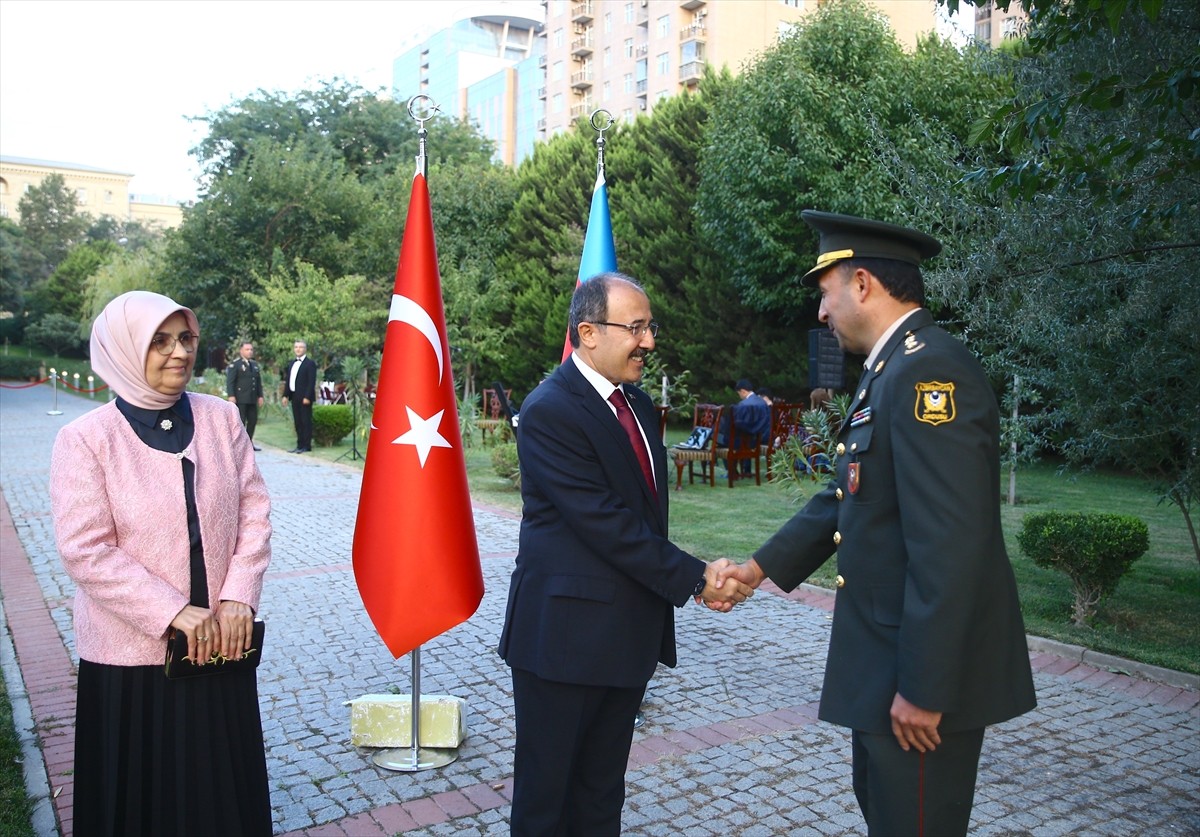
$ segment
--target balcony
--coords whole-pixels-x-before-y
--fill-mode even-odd
[[[582,91],[592,87],[592,70],[589,68],[571,74],[570,86],[577,91]]]
[[[570,106],[570,118],[575,119],[582,117],[589,116],[595,108],[595,104],[589,97]]]
[[[539,132],[544,132],[546,129],[547,121],[545,117],[537,119],[536,128]]]
[[[697,22],[680,29],[680,42],[684,42],[692,40],[706,40],[706,25],[702,22]]]
[[[705,5],[705,0],[682,0],[680,7],[685,10],[694,10]]]
[[[643,58],[647,57],[649,47],[648,43],[643,43],[636,46],[634,53],[636,58]]]
[[[572,40],[570,46],[570,50],[572,55],[577,58],[582,58],[593,53],[593,42],[590,30],[585,34],[577,37]]]
[[[573,4],[571,12],[571,21],[578,23],[587,23],[593,21],[593,2],[586,0],[586,1]]]
[[[636,96],[643,98],[647,96],[648,84],[648,79],[643,79],[636,82]]]
[[[542,99],[547,99],[547,88],[544,86],[538,88],[537,93],[537,98]]]
[[[641,26],[648,26],[649,18],[649,10],[644,2],[641,7],[638,9],[636,19],[636,25]]]
[[[680,83],[689,85],[698,83],[703,76],[706,62],[702,61],[693,61],[681,65],[679,72],[679,77]]]
[[[541,54],[538,59],[538,67],[541,69],[545,69],[548,62],[546,54]]]

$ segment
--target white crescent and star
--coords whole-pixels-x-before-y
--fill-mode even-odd
[[[395,293],[392,298],[389,313],[389,323],[393,321],[409,324],[426,338],[434,352],[438,365],[438,382],[440,386],[444,371],[444,361],[440,337],[436,325],[426,310],[413,300]],[[391,444],[407,444],[415,447],[422,468],[432,447],[452,448],[451,443],[441,434],[439,429],[445,410],[441,410],[425,419],[406,405],[410,429],[393,440]],[[378,429],[372,422],[371,430]]]

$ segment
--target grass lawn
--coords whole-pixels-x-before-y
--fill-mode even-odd
[[[34,833],[31,823],[32,805],[25,788],[20,744],[16,736],[11,707],[4,678],[0,678],[0,833],[9,837],[33,837]]]
[[[1006,541],[1019,588],[1028,633],[1159,666],[1200,675],[1200,567],[1195,558],[1182,516],[1176,507],[1159,503],[1144,482],[1126,475],[1102,472],[1076,476],[1058,474],[1055,464],[1040,464],[1018,471],[1016,506],[1001,508]],[[1148,523],[1151,547],[1120,583],[1115,593],[1101,604],[1094,626],[1077,629],[1070,621],[1072,595],[1067,577],[1038,567],[1021,553],[1015,538],[1025,513],[1044,510],[1111,512],[1135,515]],[[799,501],[820,489],[819,483],[809,483],[799,498],[780,485],[739,484],[731,490],[719,481],[715,489],[698,482],[674,491],[674,467],[670,467],[671,531],[674,542],[706,561],[724,557],[741,563],[797,509]],[[467,450],[468,481],[475,501],[520,513],[520,494],[491,470],[491,447],[480,445],[477,435]],[[269,408],[255,435],[258,441],[288,450],[295,444],[290,417],[279,408]],[[810,578],[811,583],[832,589],[835,572],[832,559]],[[350,449],[346,444],[328,448],[315,448],[311,455],[332,461]],[[670,442],[682,439],[682,431],[669,430]]]

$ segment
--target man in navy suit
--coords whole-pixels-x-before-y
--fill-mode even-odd
[[[290,400],[297,437],[297,445],[290,453],[303,453],[311,451],[311,446],[313,431],[313,408],[316,398],[316,363],[307,354],[306,341],[296,339],[294,346],[295,359],[290,363],[284,377],[284,391],[282,400],[285,406]]]
[[[639,284],[623,274],[605,273],[584,282],[575,290],[568,321],[573,354],[523,401],[518,441],[523,507],[519,546],[499,652],[512,669],[516,735],[511,833],[517,837],[540,835],[619,836],[625,774],[637,711],[656,664],[676,665],[673,609],[694,598],[724,612],[753,592],[740,582],[717,590],[718,571],[730,562],[704,563],[668,541],[666,454],[657,430],[657,414],[648,395],[636,387],[657,331],[648,298]]]

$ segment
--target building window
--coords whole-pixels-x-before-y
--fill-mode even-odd
[[[107,204],[111,204],[113,201],[113,192],[110,190],[104,190],[104,202]]]
[[[603,83],[603,97],[606,102],[611,96],[611,84],[608,80]]]
[[[781,4],[788,7],[799,9],[803,9],[804,5],[804,0],[780,0]]]
[[[623,120],[628,123],[634,121],[634,113],[632,108],[626,108],[622,113]]]
[[[610,11],[604,15],[604,25],[603,23],[605,33],[612,33],[612,15]]]
[[[555,61],[552,67],[552,80],[557,81],[562,80],[564,72],[564,62],[560,61]]]
[[[88,196],[86,188],[78,188],[76,191],[76,200],[78,205],[86,205],[88,202]]]
[[[658,75],[666,75],[669,71],[669,53],[662,53],[657,56],[656,66]]]
[[[634,4],[630,2],[625,4],[624,13],[624,19],[626,23],[632,23],[634,20]]]
[[[626,73],[623,77],[623,86],[624,92],[629,93],[633,92],[634,88],[634,79],[632,73]]]
[[[660,102],[665,99],[670,95],[668,90],[661,90],[657,92],[655,99],[656,102]]]
[[[554,95],[552,102],[552,113],[561,113],[563,109],[563,96],[560,92]]]
[[[565,45],[565,31],[562,27],[555,29],[553,36],[553,47],[560,48]]]
[[[565,13],[566,0],[553,0],[551,7],[551,16],[559,16]]]
[[[657,36],[660,38],[667,37],[670,32],[670,16],[665,15],[658,18],[657,23]]]
[[[603,66],[607,67],[611,66],[611,47],[605,47],[603,54]]]
[[[634,51],[634,42],[632,38],[629,38],[624,41],[624,54],[627,59],[633,57]]]

